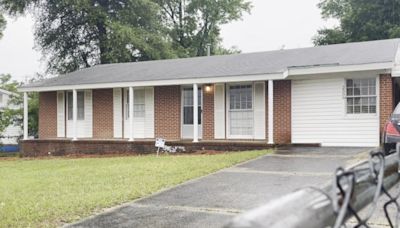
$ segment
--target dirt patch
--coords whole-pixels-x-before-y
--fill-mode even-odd
[[[208,155],[222,154],[227,152],[228,151],[224,151],[208,150],[199,150],[201,151],[196,151],[192,153],[191,154]]]

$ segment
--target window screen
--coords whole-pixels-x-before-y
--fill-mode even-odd
[[[230,120],[229,123],[230,131],[230,135],[245,136],[251,136],[253,133],[253,94],[252,85],[233,85],[229,87],[229,116]]]
[[[183,91],[183,124],[188,125],[192,125],[193,123],[193,89],[191,88],[184,88]],[[200,125],[202,120],[201,119],[201,107],[202,103],[201,94],[201,90],[199,87],[198,96],[198,124]]]
[[[346,109],[348,114],[372,113],[376,113],[376,79],[346,79],[346,102],[347,106]]]
[[[84,106],[85,102],[84,101],[84,91],[78,91],[77,94],[77,120],[84,120],[85,113]],[[73,120],[73,93],[71,92],[67,92],[67,106],[68,116],[68,120]]]

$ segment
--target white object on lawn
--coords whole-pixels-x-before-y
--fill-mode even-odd
[[[155,145],[156,148],[157,146],[157,157],[159,154],[161,149],[161,152],[171,153],[182,152],[186,152],[185,147],[181,146],[169,146],[165,145],[166,140],[161,138],[156,138]]]

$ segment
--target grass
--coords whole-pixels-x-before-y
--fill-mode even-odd
[[[162,189],[176,185],[190,179],[202,176],[215,171],[259,156],[268,153],[268,151],[251,151],[249,152],[226,153],[214,155],[198,155],[164,156],[158,157],[151,155],[146,156],[99,158],[87,158],[69,159],[61,158],[32,160],[22,159],[0,160],[0,227],[53,227],[78,220],[105,208],[113,206],[154,193]]]
[[[19,152],[1,152],[0,150],[0,157],[17,157],[19,156]]]

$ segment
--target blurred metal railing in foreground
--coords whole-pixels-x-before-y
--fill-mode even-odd
[[[378,208],[378,199],[384,193],[389,199],[382,208],[385,212],[386,219],[391,227],[399,227],[399,219],[400,206],[397,201],[400,195],[400,189],[396,189],[396,195],[391,195],[388,190],[400,181],[399,171],[400,163],[400,144],[398,144],[396,153],[386,156],[381,151],[371,151],[368,160],[357,164],[346,169],[338,168],[334,175],[334,179],[332,184],[321,189],[312,187],[300,189],[292,193],[277,199],[266,205],[243,214],[235,218],[228,224],[224,227],[231,228],[258,227],[279,228],[283,227],[288,228],[313,228],[332,227],[336,228],[343,227],[347,220],[352,217],[356,218],[357,224],[353,227],[368,227],[367,223],[370,218]],[[369,206],[363,213],[364,217],[360,216],[359,211]],[[387,209],[394,207],[395,214]]]

